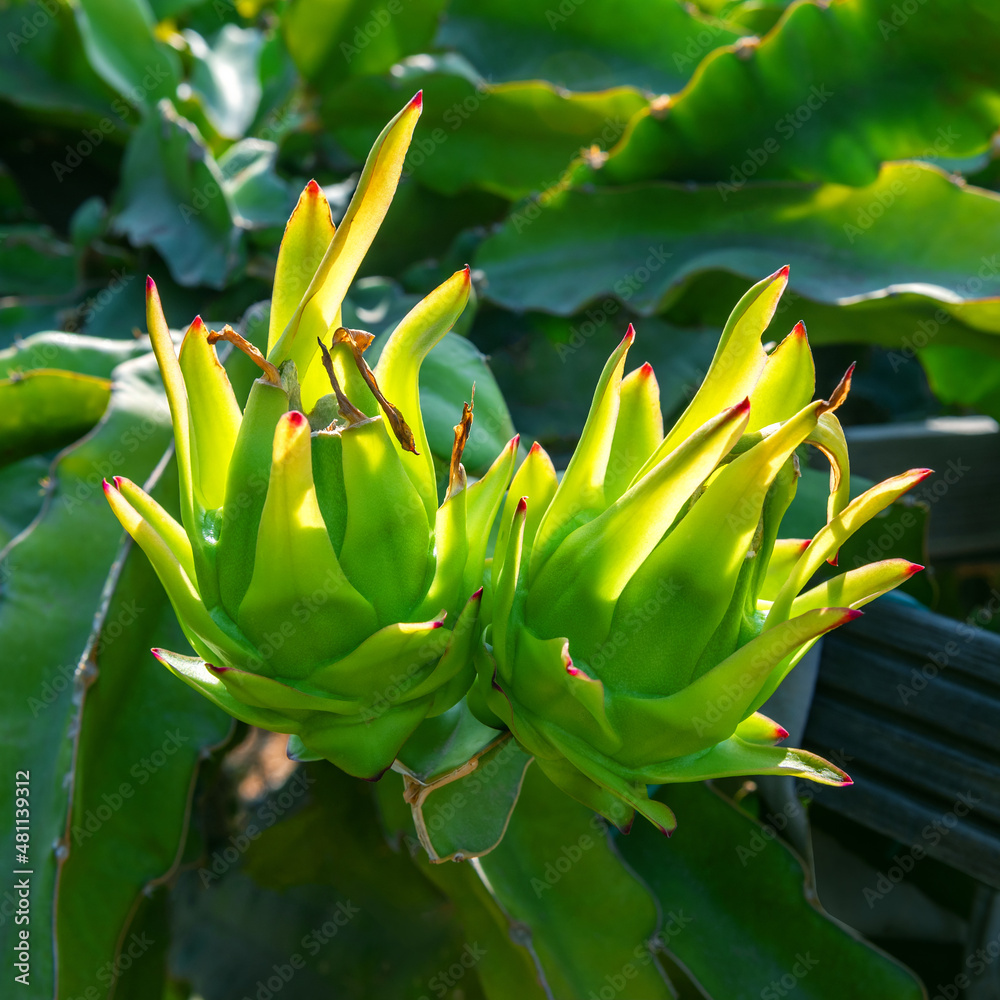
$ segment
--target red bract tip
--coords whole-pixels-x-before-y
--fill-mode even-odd
[[[509,442],[508,447],[511,451],[516,451],[519,445],[520,441],[520,434],[516,434]]]
[[[925,569],[924,565],[912,563],[908,570],[908,574],[912,576],[919,572],[923,571]]]
[[[537,439],[532,445],[529,451],[529,455],[532,454],[537,453],[541,451],[541,447]]]
[[[158,660],[162,662],[162,650],[159,648],[151,648],[150,651],[154,657]]]
[[[629,323],[627,330],[622,343],[626,343],[630,344],[634,341],[636,333],[633,324]]]
[[[524,514],[526,511],[528,498],[526,496],[522,496],[519,501],[516,510],[516,514]]]
[[[649,362],[645,362],[639,369],[640,377],[647,378],[655,374],[652,366]]]
[[[795,325],[791,331],[791,335],[802,338],[806,338],[807,334],[806,328],[803,322],[799,320]]]
[[[209,671],[215,674],[220,675],[231,670],[232,668],[225,666],[218,666],[206,662],[205,665]]]
[[[780,741],[785,739],[789,737],[789,732],[783,727],[779,725],[776,725],[776,729],[775,738]]]
[[[102,485],[103,489],[106,494],[113,488],[106,479],[102,479]]]
[[[854,784],[853,779],[849,776],[845,774],[841,783],[841,787],[846,787],[850,786]]]
[[[443,627],[443,620],[434,620],[430,624],[431,630]]]
[[[115,488],[120,492],[121,490],[122,477],[116,475],[113,479]]]
[[[146,287],[147,295],[156,291],[156,286],[154,281],[151,276],[147,275],[146,283]]]
[[[781,277],[787,279],[789,275],[790,266],[786,264],[779,269],[772,277],[776,278]]]
[[[307,184],[305,188],[305,193],[312,197],[318,197],[321,192],[320,186],[315,179],[311,179]]]
[[[856,367],[857,361],[851,363],[844,376],[845,381],[851,377]]]
[[[409,103],[409,106],[416,108],[422,108],[422,90],[419,90],[414,96]]]
[[[863,616],[864,612],[859,609],[845,609],[843,622],[849,622]]]
[[[294,428],[300,427],[307,422],[307,418],[300,412],[295,410],[287,412],[286,417],[288,423]]]
[[[471,594],[470,600],[475,601],[481,600],[484,592],[484,587],[480,587],[472,596]]]
[[[580,674],[580,670],[576,667],[570,662],[565,667],[567,673],[575,677]]]
[[[804,553],[811,543],[812,539],[805,539],[800,546],[800,553]]]
[[[917,477],[916,481],[920,482],[933,474],[934,470],[926,468],[922,469],[917,469],[911,470],[908,474]]]
[[[750,411],[750,402],[749,397],[745,397],[742,401],[735,405],[732,409],[734,416],[741,416]]]

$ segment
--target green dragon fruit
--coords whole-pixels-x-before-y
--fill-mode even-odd
[[[453,707],[473,682],[487,539],[514,469],[517,443],[514,439],[480,480],[469,485],[460,459],[472,420],[468,405],[456,432],[447,492],[439,507],[436,473],[420,412],[418,374],[423,359],[461,315],[470,294],[469,268],[457,272],[412,309],[392,333],[373,372],[363,357],[372,336],[341,327],[341,302],[391,202],[421,105],[419,93],[379,135],[341,225],[334,229],[327,201],[314,181],[306,187],[288,223],[277,259],[266,358],[231,329],[211,333],[198,318],[189,326],[177,357],[155,286],[147,283],[147,323],[171,407],[180,480],[181,525],[135,484],[119,477],[104,485],[111,507],[155,567],[196,656],[153,650],[168,668],[239,720],[290,735],[289,753],[300,758],[325,757],[353,775],[372,779],[384,771],[420,721]],[[222,338],[250,355],[262,369],[242,413],[213,345]]]
[[[836,785],[851,783],[844,771],[809,752],[775,746],[788,733],[757,710],[819,636],[861,614],[857,608],[904,581],[922,567],[894,558],[850,570],[801,592],[825,559],[835,564],[837,549],[854,531],[929,473],[916,469],[882,483],[850,502],[847,446],[835,411],[850,387],[850,370],[828,400],[812,400],[816,375],[804,328],[800,324],[768,355],[760,342],[788,279],[785,268],[751,288],[734,310],[702,386],[673,428],[664,436],[657,383],[648,364],[622,377],[634,334],[631,327],[602,373],[580,441],[560,481],[546,453],[535,444],[514,477],[501,520],[492,570],[494,608],[477,657],[478,679],[469,703],[484,722],[507,726],[557,786],[626,829],[637,810],[669,834],[677,822],[668,806],[647,797],[647,785],[735,775],[788,774]],[[832,473],[827,525],[811,540],[778,539],[779,524],[796,491],[798,446],[818,446],[830,459]]]

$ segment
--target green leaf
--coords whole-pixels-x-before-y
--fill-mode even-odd
[[[101,477],[120,471],[128,444],[135,445],[128,458],[129,471],[140,481],[149,476],[170,441],[170,426],[152,355],[125,362],[115,369],[110,405],[94,432],[58,456],[49,475],[44,505],[31,526],[0,551],[6,577],[0,597],[0,642],[5,650],[2,667],[6,695],[0,708],[0,726],[5,734],[0,756],[8,772],[30,769],[32,793],[30,865],[33,869],[31,892],[33,941],[39,944],[32,963],[32,987],[38,997],[53,996],[52,942],[47,929],[54,925],[55,877],[70,845],[66,840],[68,811],[73,788],[74,735],[80,720],[77,685],[89,679],[86,671],[75,674],[91,641],[94,618],[106,600],[105,583],[123,535],[101,492]],[[9,857],[14,857],[12,786],[5,795],[0,844]],[[0,927],[0,947],[11,952],[17,927],[9,920]]]
[[[570,94],[544,82],[519,82],[492,86],[458,56],[424,56],[392,77],[359,77],[323,94],[322,117],[331,132],[353,156],[361,158],[377,133],[377,123],[389,118],[406,93],[423,88],[425,117],[416,132],[407,157],[407,168],[419,182],[436,191],[452,195],[466,188],[477,187],[507,198],[518,198],[535,191],[555,189],[574,154],[595,144],[607,149],[622,135],[630,118],[648,103],[636,90],[621,87],[593,94]]]
[[[431,450],[435,455],[449,456],[454,437],[453,426],[460,420],[462,401],[468,401],[475,385],[474,416],[471,434],[463,454],[463,463],[471,474],[479,475],[487,469],[516,432],[505,401],[486,358],[471,341],[451,332],[427,355],[420,372],[420,404]]]
[[[64,371],[41,369],[0,380],[0,465],[40,452],[70,444],[91,429],[104,413],[111,394],[111,383],[106,379]]]
[[[26,224],[0,228],[0,295],[65,295],[77,285],[77,255],[72,246],[58,239],[48,227]]]
[[[926,994],[911,973],[823,913],[799,859],[771,837],[763,836],[759,824],[702,784],[667,785],[656,795],[677,811],[679,826],[668,843],[648,824],[639,824],[630,835],[616,840],[623,859],[646,882],[664,912],[660,942],[697,982],[706,996],[721,1000],[757,1000],[794,993],[798,1000],[838,1000],[874,996],[905,1000],[925,1000]]]
[[[1000,90],[992,74],[992,41],[1000,26],[1000,11],[989,5],[946,0],[928,17],[926,8],[905,12],[895,0],[855,0],[836,4],[799,3],[792,6],[778,26],[757,45],[719,48],[711,54],[691,83],[664,108],[641,115],[595,177],[596,183],[619,184],[655,178],[683,181],[725,181],[739,186],[749,178],[824,180],[860,186],[874,182],[882,161],[924,157],[962,157],[984,152],[1000,121]]]
[[[175,281],[183,285],[203,284],[215,288],[225,287],[242,267],[245,255],[241,233],[234,218],[235,210],[222,172],[193,125],[179,115],[168,102],[162,102],[134,132],[123,160],[120,196],[121,208],[113,226],[137,246],[152,245],[164,258]]]
[[[0,97],[43,121],[78,128],[95,124],[105,118],[113,131],[120,128],[121,115],[107,116],[115,93],[95,72],[88,60],[80,40],[80,34],[72,9],[67,5],[54,3],[43,11],[45,18],[38,24],[37,12],[43,9],[26,4],[7,5],[0,12],[0,32],[6,43],[0,50]],[[122,103],[126,118],[131,109]]]
[[[154,16],[146,0],[78,0],[76,13],[83,44],[92,66],[105,81],[134,105],[152,108],[160,98],[174,96],[180,77],[180,64],[177,53],[154,36]]]
[[[426,784],[460,767],[495,741],[498,735],[496,730],[477,721],[463,701],[440,715],[427,719],[417,728],[399,753],[397,759],[411,776]]]
[[[201,99],[206,114],[214,129],[224,137],[237,140],[246,134],[255,117],[262,93],[259,75],[259,63],[263,39],[259,31],[228,24],[222,27],[211,44],[193,29],[183,32],[193,60],[189,82],[192,89]]]
[[[625,996],[655,1000],[673,995],[647,941],[656,934],[658,917],[656,905],[644,887],[619,860],[607,836],[607,823],[554,788],[537,766],[527,773],[521,796],[501,845],[478,862],[487,886],[510,919],[524,925],[553,997],[588,997],[610,987],[617,993],[619,979]],[[600,934],[594,934],[594,921],[599,920]]]
[[[149,652],[150,646],[186,646],[173,611],[149,561],[134,544],[112,570],[113,589],[87,653],[88,671],[74,761],[74,782],[66,858],[60,871],[56,929],[60,995],[77,996],[108,982],[120,949],[145,952],[130,935],[132,916],[142,897],[176,871],[187,828],[195,774],[200,760],[229,733],[233,720],[162,668]],[[178,493],[176,468],[171,462],[154,493],[176,511]]]
[[[926,372],[932,391],[942,402],[970,406],[995,418],[1000,418],[1000,362],[992,358],[985,358],[981,352],[960,346],[933,344],[917,351],[920,362]]]
[[[294,0],[283,15],[281,24],[286,44],[302,76],[323,88],[350,77],[383,73],[406,56],[426,50],[432,38],[444,0],[429,0],[415,4],[402,0],[374,6],[367,0]]]
[[[450,782],[435,786],[425,795],[418,794],[413,803],[414,815],[420,817],[418,828],[433,851],[432,860],[459,861],[485,855],[495,848],[505,834],[511,813],[515,807],[526,770],[532,760],[511,737],[500,741],[480,756],[475,770]]]
[[[461,929],[453,905],[422,878],[405,855],[388,845],[372,800],[372,787],[324,763],[297,768],[281,788],[249,802],[244,797],[245,820],[208,846],[201,864],[181,880],[172,902],[175,909],[173,967],[204,998],[256,996],[278,967],[299,967],[281,988],[281,1000],[315,1000],[320,997],[457,997],[459,988],[469,1000],[483,1000],[474,971],[466,965],[457,987],[446,988],[442,976],[473,947],[477,937]],[[393,792],[408,817],[397,776],[389,774],[375,788]],[[492,954],[491,943],[479,938]]]
[[[237,223],[246,228],[283,227],[296,204],[296,195],[291,185],[278,176],[275,169],[278,150],[276,143],[250,138],[233,144],[217,161],[224,180],[227,194],[239,218]]]
[[[518,223],[517,212],[481,246],[476,262],[488,273],[487,296],[511,309],[542,309],[566,316],[597,296],[613,293],[641,313],[652,312],[677,298],[677,286],[702,270],[726,270],[754,278],[790,263],[790,289],[822,303],[845,304],[845,300],[911,292],[944,301],[976,301],[985,281],[998,281],[1000,274],[988,236],[990,220],[1000,220],[1000,197],[990,192],[958,185],[937,169],[916,164],[887,164],[875,184],[859,189],[838,186],[772,185],[747,187],[722,201],[714,187],[650,184],[623,189],[569,190],[548,201],[534,221]],[[961,314],[966,321],[990,330],[1000,322],[996,308],[985,302]],[[926,225],[935,230],[935,240],[916,239]],[[968,281],[982,266],[986,278]]]
[[[461,860],[482,855],[493,849],[503,835],[518,797],[525,772],[532,759],[510,737],[478,722],[463,701],[443,714],[424,721],[400,752],[394,769],[405,775],[407,794],[420,840],[434,861]]]
[[[376,790],[384,827],[397,843],[402,840],[409,848],[415,864],[426,878],[448,897],[450,905],[456,910],[468,940],[476,952],[475,973],[488,1000],[506,1000],[514,996],[528,1000],[551,1000],[552,994],[545,985],[541,970],[524,927],[505,911],[471,864],[431,864],[417,842],[410,811],[403,799],[403,787],[398,775],[389,774],[378,783]]]
[[[44,490],[43,484],[49,471],[50,460],[44,455],[34,455],[17,462],[11,463],[0,470],[0,549],[5,549],[13,538],[34,520],[43,502]],[[10,571],[4,562],[0,560],[0,591]]]
[[[495,0],[453,0],[435,41],[437,46],[458,50],[490,81],[501,82],[540,79],[571,90],[592,91],[625,85],[656,94],[678,91],[687,81],[702,58],[714,48],[733,43],[744,33],[732,25],[703,17],[675,0],[628,0],[614,5],[528,0],[511,3]]]

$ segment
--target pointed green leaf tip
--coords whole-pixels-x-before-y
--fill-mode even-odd
[[[552,781],[573,797],[621,825],[636,810],[667,833],[675,825],[671,812],[645,794],[648,785],[744,774],[791,774],[842,787],[851,779],[832,764],[804,751],[777,746],[789,733],[756,709],[818,637],[860,615],[859,607],[907,579],[918,567],[903,560],[889,560],[842,574],[799,595],[811,576],[850,534],[919,479],[920,471],[897,477],[848,503],[849,459],[835,411],[850,388],[850,371],[828,400],[814,400],[815,370],[804,326],[800,323],[768,354],[762,342],[789,277],[784,267],[750,289],[733,310],[704,383],[676,424],[664,434],[655,379],[648,365],[622,375],[634,332],[631,327],[600,375],[586,424],[561,481],[542,450],[534,446],[514,478],[501,518],[493,563],[494,602],[471,703],[503,720]],[[781,516],[795,494],[795,450],[808,441],[828,455],[832,469],[828,524],[812,539],[779,539]]]
[[[316,337],[324,334],[333,324],[344,297],[387,212],[401,175],[405,157],[415,127],[422,110],[422,91],[404,107],[379,135],[367,160],[348,208],[299,302],[276,342],[267,354],[275,366],[290,358],[300,372],[305,373],[316,352]]]
[[[468,265],[451,276],[414,307],[401,321],[386,342],[374,371],[375,377],[385,396],[409,418],[416,451],[415,457],[403,456],[404,447],[398,441],[396,446],[401,455],[407,473],[422,498],[429,517],[433,517],[438,505],[435,471],[421,412],[419,397],[419,374],[422,363],[430,351],[453,326],[467,305],[471,290],[471,272]]]

